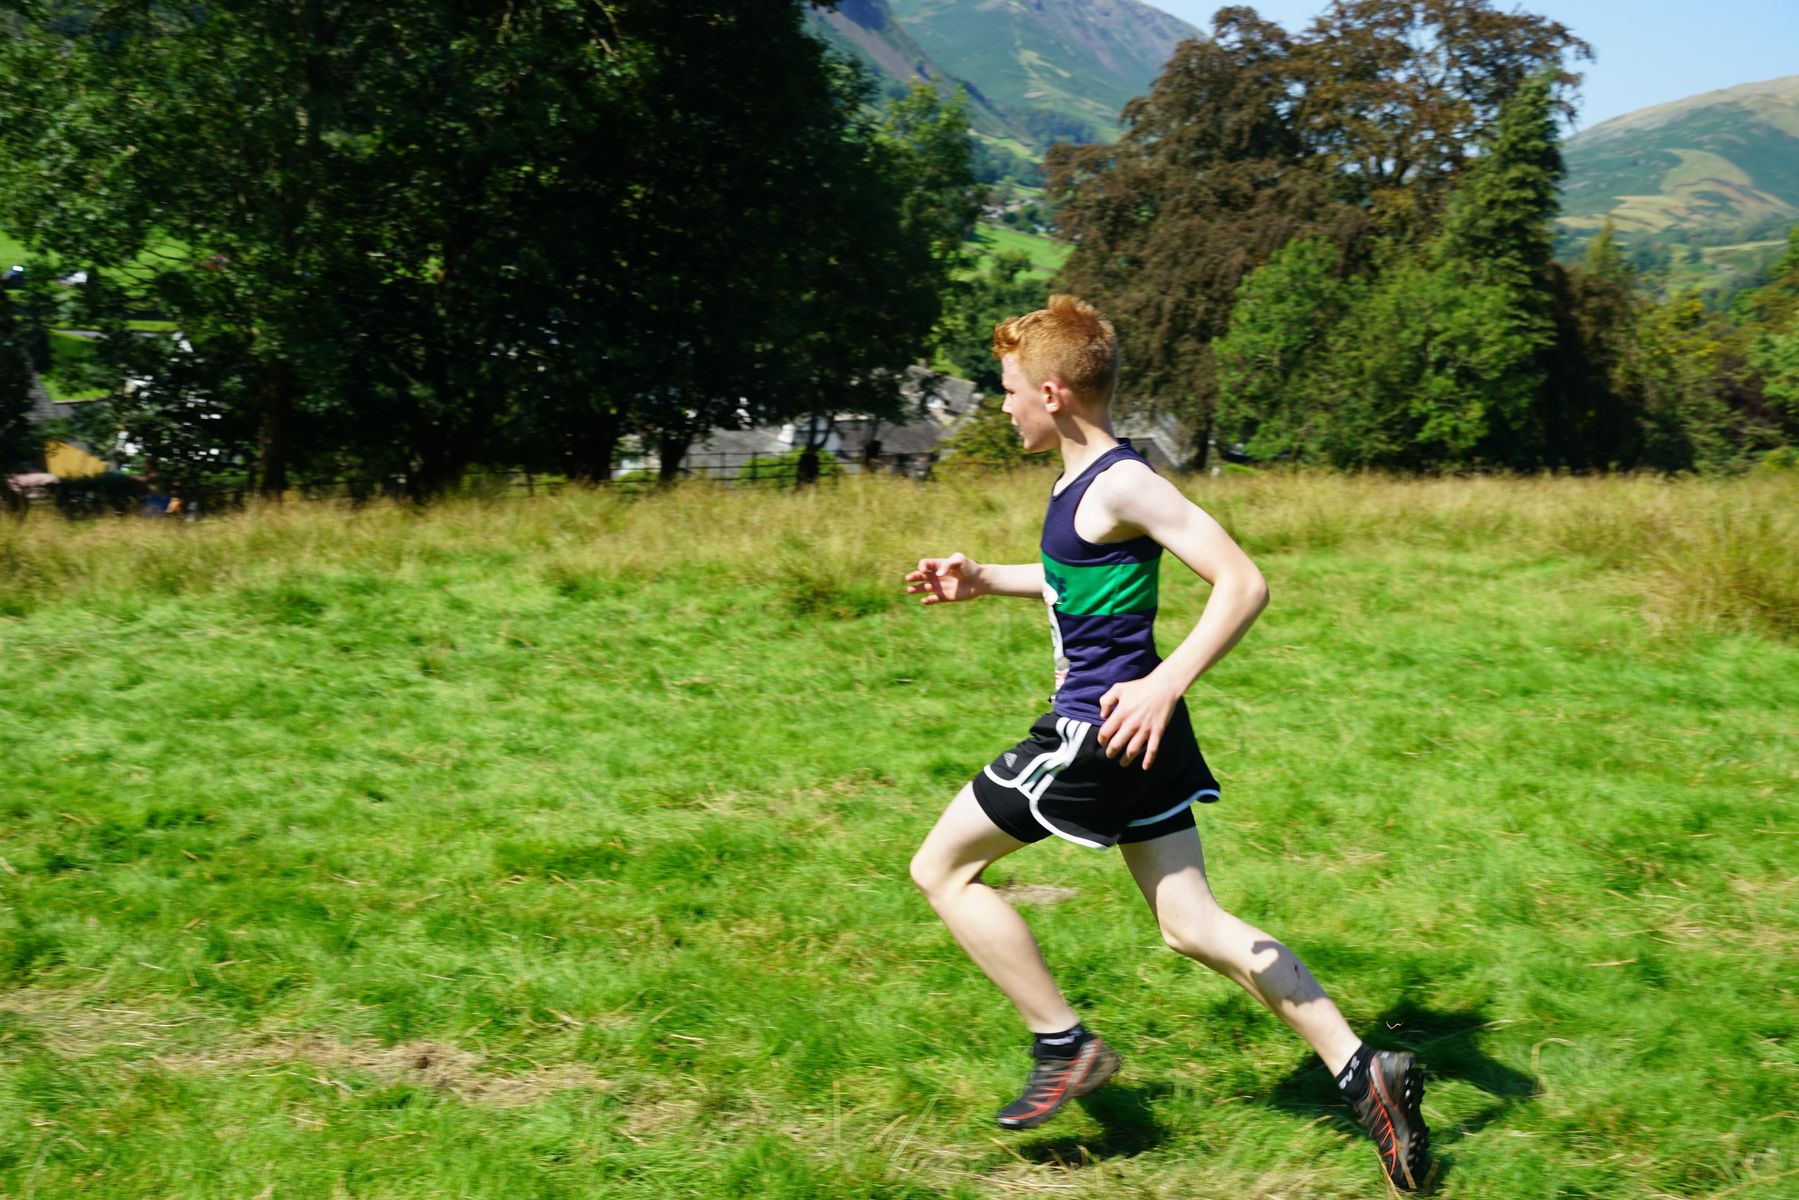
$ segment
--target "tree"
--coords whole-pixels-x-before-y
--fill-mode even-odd
[[[1495,131],[1449,198],[1442,232],[1426,253],[1436,269],[1445,273],[1450,284],[1465,286],[1471,299],[1478,291],[1492,289],[1478,302],[1490,322],[1489,370],[1483,373],[1481,403],[1489,420],[1481,455],[1485,460],[1524,468],[1558,462],[1569,422],[1541,408],[1550,350],[1554,343],[1552,225],[1559,208],[1559,185],[1564,171],[1553,103],[1554,75],[1545,72],[1524,82],[1501,110]]]
[[[298,442],[324,411],[345,401],[336,385],[344,364],[344,334],[368,308],[358,285],[375,273],[359,241],[370,205],[390,198],[359,169],[377,144],[369,118],[391,76],[380,68],[396,55],[395,27],[419,12],[374,17],[351,6],[247,0],[238,4],[201,6],[47,4],[6,49],[6,137],[12,169],[4,217],[54,257],[88,267],[88,320],[105,319],[97,277],[116,282],[109,303],[128,293],[178,321],[185,336],[142,345],[120,338],[107,341],[119,371],[147,370],[167,395],[175,377],[186,381],[176,405],[225,408],[248,417],[256,428],[253,454],[264,490],[278,495],[288,484]],[[74,166],[94,185],[76,189],[57,187],[53,163]],[[121,417],[144,416],[124,402]]]
[[[1227,335],[1215,344],[1219,382],[1217,427],[1221,441],[1240,442],[1256,458],[1311,458],[1328,415],[1317,374],[1341,319],[1357,303],[1364,285],[1360,278],[1341,276],[1341,253],[1328,240],[1309,238],[1290,242],[1241,283],[1231,312]]]
[[[1685,294],[1645,307],[1632,329],[1632,353],[1622,368],[1623,385],[1641,397],[1645,463],[1664,472],[1731,467],[1746,443],[1718,384],[1727,353],[1720,324],[1697,295]]]
[[[1550,79],[1544,75],[1526,84],[1506,107],[1492,138],[1450,197],[1442,231],[1416,251],[1400,245],[1389,250],[1394,258],[1338,327],[1317,377],[1329,413],[1319,440],[1331,459],[1341,465],[1434,468],[1480,462],[1527,466],[1553,460],[1555,430],[1541,408],[1550,350],[1555,339],[1548,227],[1555,209],[1560,160],[1550,106]]]
[[[1592,49],[1558,22],[1519,11],[1501,11],[1487,0],[1334,0],[1295,43],[1291,70],[1300,92],[1291,117],[1302,139],[1345,193],[1367,210],[1383,234],[1416,241],[1431,235],[1452,187],[1467,165],[1471,150],[1488,141],[1506,106],[1528,79],[1547,77],[1564,116],[1573,114],[1567,95],[1580,79],[1561,68],[1565,59],[1592,59]]]
[[[1781,426],[1781,434],[1789,440],[1799,435],[1799,224],[1789,232],[1787,251],[1771,270],[1769,281],[1743,298],[1740,311],[1749,336],[1748,363]]]
[[[1080,294],[1107,312],[1120,330],[1122,367],[1119,408],[1174,413],[1186,424],[1197,447],[1208,442],[1216,387],[1211,341],[1226,331],[1231,302],[1240,279],[1295,237],[1324,236],[1358,254],[1361,214],[1331,197],[1329,179],[1309,165],[1307,151],[1291,121],[1291,39],[1248,9],[1231,8],[1216,15],[1213,40],[1182,43],[1147,96],[1134,101],[1123,112],[1124,135],[1112,146],[1052,147],[1045,163],[1059,227],[1075,248],[1056,279],[1056,288]]]
[[[822,411],[846,382],[877,399],[891,392],[883,376],[923,350],[938,316],[936,290],[958,259],[968,188],[966,111],[933,98],[904,97],[884,116],[867,105],[869,91],[805,32],[801,0],[618,1],[604,5],[532,0],[497,7],[410,0],[372,7],[325,0],[250,0],[182,7],[44,1],[9,19],[0,59],[0,219],[40,247],[114,284],[94,291],[86,319],[117,331],[103,343],[115,372],[144,381],[111,401],[115,417],[165,454],[245,461],[277,496],[297,477],[359,472],[401,477],[418,498],[451,486],[471,464],[525,464],[603,480],[623,436],[658,442],[671,472],[695,431],[761,414]],[[125,337],[124,313],[148,305],[180,326],[180,337]]]
[[[1298,237],[1324,237],[1337,245],[1350,272],[1363,272],[1373,260],[1373,234],[1407,247],[1424,243],[1439,231],[1445,196],[1467,168],[1467,146],[1493,138],[1503,100],[1530,76],[1547,74],[1554,93],[1576,81],[1558,70],[1563,58],[1590,52],[1563,27],[1532,15],[1497,12],[1487,0],[1336,0],[1309,30],[1293,37],[1242,6],[1218,12],[1212,42],[1183,44],[1148,95],[1125,109],[1123,137],[1112,147],[1052,148],[1046,165],[1062,231],[1077,246],[1056,282],[1095,301],[1119,323],[1124,353],[1124,394],[1183,417],[1203,444],[1217,390],[1212,341],[1224,335],[1238,283],[1282,246]]]
[[[818,168],[827,185],[810,227],[792,322],[771,360],[780,400],[759,410],[792,421],[806,432],[799,482],[816,479],[819,456],[839,413],[856,413],[888,421],[902,418],[904,366],[927,354],[955,271],[964,264],[964,244],[976,211],[965,107],[921,86],[888,108],[869,137],[837,138],[836,153],[819,153]]]
[[[1637,274],[1621,253],[1609,219],[1588,246],[1583,263],[1576,267],[1551,266],[1552,318],[1556,336],[1547,359],[1544,407],[1549,414],[1558,463],[1576,471],[1608,466],[1634,468],[1645,460],[1645,415],[1642,396],[1632,383],[1627,370],[1637,352],[1638,327],[1645,304],[1636,294]]]

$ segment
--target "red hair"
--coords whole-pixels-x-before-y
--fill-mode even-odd
[[[1114,327],[1091,305],[1068,293],[1050,296],[1048,307],[997,323],[993,333],[992,352],[996,359],[1016,353],[1021,367],[1034,385],[1052,376],[1075,392],[1083,400],[1104,404],[1110,401],[1118,371],[1118,347]]]

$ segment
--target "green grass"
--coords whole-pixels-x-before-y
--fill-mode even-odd
[[[1021,1029],[904,878],[909,853],[956,787],[1037,714],[1049,673],[1043,613],[1022,599],[927,611],[904,601],[897,578],[920,554],[959,548],[996,560],[1032,557],[1046,474],[929,485],[854,479],[798,496],[687,487],[634,500],[584,493],[414,511],[290,505],[201,523],[0,524],[0,746],[0,1195],[23,1197],[1342,1197],[1382,1195],[1378,1168],[1302,1047],[1230,985],[1166,951],[1116,857],[1052,843],[1005,860],[992,879],[1069,889],[1026,909],[1081,1014],[1127,1055],[1126,1075],[1044,1130],[1001,1137],[989,1117],[1022,1078]],[[1738,481],[1386,481],[1255,476],[1195,481],[1192,493],[1242,539],[1271,579],[1273,606],[1190,700],[1225,799],[1200,814],[1214,884],[1223,901],[1298,949],[1360,1030],[1423,1055],[1446,1197],[1790,1197],[1797,1179],[1793,712],[1799,711],[1799,482],[1785,475]],[[1205,588],[1170,564],[1163,583],[1164,646],[1199,613]]]
[[[985,269],[987,260],[1002,250],[1020,251],[1029,256],[1032,263],[1032,274],[1047,277],[1054,274],[1072,251],[1072,246],[1048,237],[982,221],[969,241],[977,247],[981,269]]]

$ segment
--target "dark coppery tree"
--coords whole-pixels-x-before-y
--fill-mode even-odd
[[[1150,93],[1124,111],[1125,135],[1113,146],[1052,147],[1047,163],[1051,191],[1060,205],[1057,224],[1076,245],[1056,285],[1091,299],[1111,315],[1120,330],[1123,367],[1121,405],[1179,414],[1194,431],[1196,448],[1207,443],[1216,387],[1210,342],[1224,332],[1238,281],[1295,236],[1319,235],[1357,249],[1367,220],[1356,207],[1335,197],[1329,176],[1314,164],[1292,120],[1292,41],[1279,27],[1237,7],[1216,16],[1213,41],[1182,43]]]
[[[1383,234],[1427,237],[1440,217],[1451,185],[1497,125],[1502,110],[1525,81],[1549,71],[1560,112],[1572,116],[1570,96],[1580,79],[1563,64],[1592,58],[1591,48],[1558,22],[1485,0],[1335,0],[1294,43],[1291,71],[1298,97],[1292,113],[1299,135],[1342,189],[1370,212]]]

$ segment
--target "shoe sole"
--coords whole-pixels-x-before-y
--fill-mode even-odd
[[[1403,1190],[1416,1191],[1420,1190],[1420,1181],[1411,1170],[1410,1155],[1413,1143],[1423,1137],[1422,1148],[1428,1154],[1428,1134],[1422,1118],[1421,1109],[1424,1087],[1423,1072],[1412,1055],[1403,1054],[1405,1066],[1400,1076],[1398,1097],[1392,1094],[1384,1070],[1370,1071],[1369,1080],[1393,1128],[1396,1163],[1404,1180]],[[1397,1187],[1401,1186],[1390,1169],[1386,1172],[1390,1183]],[[1408,1107],[1402,1101],[1409,1094],[1413,1103]]]
[[[1110,1080],[1122,1066],[1121,1057],[1102,1041],[1087,1072],[1078,1083],[1070,1086],[1059,1101],[1045,1111],[1024,1118],[1014,1119],[998,1118],[997,1122],[1004,1130],[1024,1130],[1037,1127],[1049,1121],[1062,1110],[1070,1099],[1090,1094]]]

